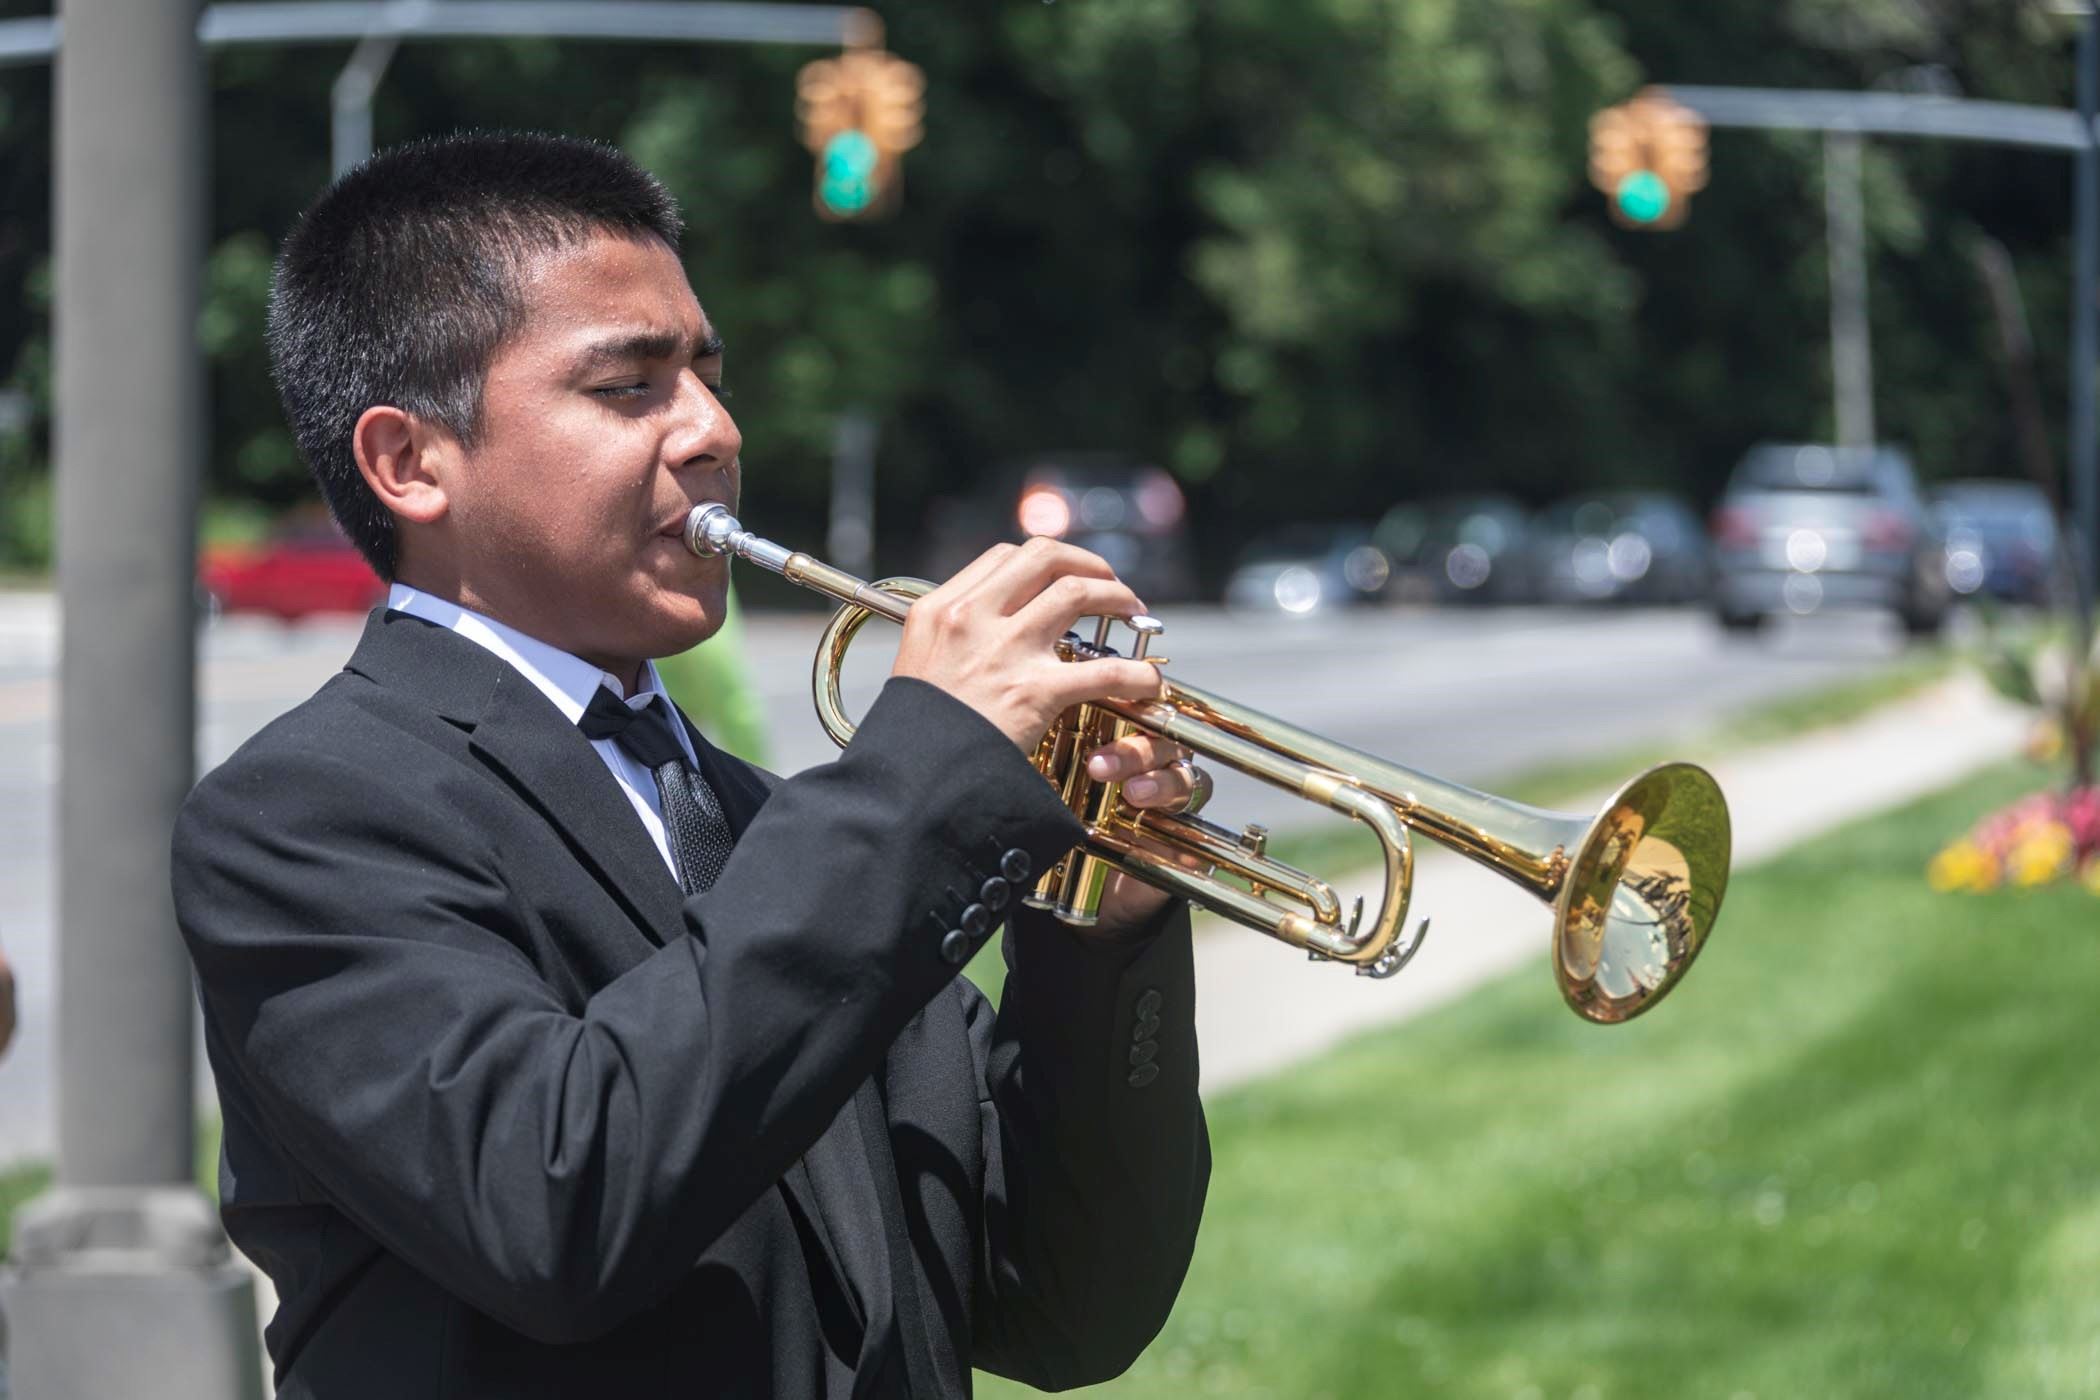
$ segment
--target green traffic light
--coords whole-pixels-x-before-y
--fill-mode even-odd
[[[846,130],[835,135],[826,143],[820,161],[819,196],[826,207],[837,215],[850,216],[865,212],[875,201],[879,192],[875,177],[879,161],[878,152],[872,140],[860,130]]]
[[[1619,182],[1615,196],[1618,209],[1628,219],[1639,224],[1655,223],[1669,212],[1671,197],[1667,184],[1653,171],[1641,170],[1629,174]]]

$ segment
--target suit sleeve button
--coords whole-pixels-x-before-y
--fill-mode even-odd
[[[973,903],[967,906],[962,912],[958,920],[959,929],[972,937],[982,936],[989,930],[991,922],[991,912],[982,904]]]
[[[1159,1066],[1155,1063],[1147,1063],[1132,1070],[1127,1077],[1127,1081],[1133,1088],[1142,1088],[1150,1084],[1159,1076]]]
[[[1158,1055],[1159,1047],[1156,1040],[1146,1040],[1133,1045],[1128,1052],[1129,1063],[1136,1068],[1152,1064]]]
[[[959,965],[965,962],[969,955],[971,939],[961,928],[949,930],[942,941],[940,947],[940,953],[943,959],[952,965]]]
[[[1156,1014],[1163,1003],[1163,998],[1157,989],[1148,989],[1138,999],[1134,1008],[1139,1019],[1149,1018]]]
[[[1005,879],[1011,883],[1019,883],[1028,879],[1033,870],[1032,862],[1027,852],[1019,848],[1011,848],[1004,853],[1000,862],[1000,870]]]
[[[1002,879],[996,877],[985,880],[979,892],[980,900],[986,908],[995,913],[1001,910],[1006,906],[1011,894],[1011,887]]]

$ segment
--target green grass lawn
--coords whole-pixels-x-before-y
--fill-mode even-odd
[[[1932,895],[1922,879],[1929,854],[1987,807],[2040,784],[2039,770],[2010,765],[1935,798],[1821,840],[1735,882],[1710,947],[1686,984],[1653,1014],[1622,1028],[1593,1028],[1562,1010],[1544,962],[1412,1024],[1359,1039],[1328,1060],[1209,1103],[1217,1169],[1197,1257],[1174,1318],[1114,1395],[1623,1397],[2100,1396],[2100,901],[2073,888],[1978,897]],[[1021,1393],[989,1378],[981,1394]]]

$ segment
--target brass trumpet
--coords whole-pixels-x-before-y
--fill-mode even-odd
[[[1163,695],[1151,701],[1094,701],[1063,714],[1041,741],[1033,761],[1086,829],[1083,841],[1038,882],[1028,902],[1074,924],[1091,923],[1109,871],[1121,870],[1291,945],[1377,978],[1393,975],[1419,951],[1428,923],[1403,936],[1413,878],[1412,830],[1509,878],[1552,906],[1554,974],[1567,1005],[1591,1022],[1618,1023],[1637,1015],[1673,988],[1705,944],[1726,890],[1731,842],[1727,805],[1711,775],[1695,765],[1668,762],[1634,776],[1592,817],[1542,810],[1442,781],[1327,740],[1162,674]],[[1268,856],[1261,827],[1232,830],[1199,817],[1138,810],[1120,800],[1119,784],[1089,779],[1082,757],[1093,749],[1140,728],[1163,736],[1203,756],[1369,825],[1384,852],[1383,892],[1377,914],[1365,924],[1361,899],[1346,917],[1332,885]],[[695,555],[739,557],[843,604],[824,631],[814,663],[813,686],[820,723],[842,748],[854,735],[841,695],[841,666],[856,633],[875,614],[899,623],[932,583],[912,578],[861,579],[747,532],[725,506],[706,503],[689,513],[683,539]],[[1091,642],[1069,632],[1057,646],[1063,659],[1079,662],[1108,655],[1111,619],[1102,619]],[[1140,616],[1126,621],[1135,634],[1131,655],[1144,661],[1163,624]]]

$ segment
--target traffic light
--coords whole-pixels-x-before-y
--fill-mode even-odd
[[[901,155],[919,142],[922,134],[924,79],[919,67],[879,49],[855,47],[833,59],[815,61],[802,68],[797,80],[797,112],[802,142],[816,158],[813,201],[819,216],[834,221],[872,219],[893,211],[901,193]]]
[[[1590,179],[1608,198],[1613,219],[1623,227],[1663,230],[1680,227],[1688,213],[1690,196],[1707,183],[1707,123],[1695,112],[1672,99],[1663,88],[1647,88],[1626,103],[1595,113],[1590,122]]]

